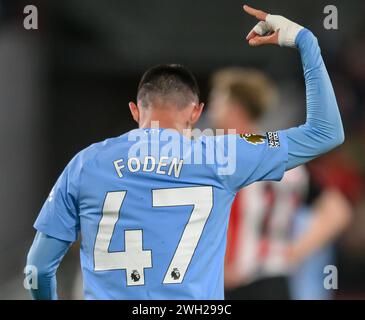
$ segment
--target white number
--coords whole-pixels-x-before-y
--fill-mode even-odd
[[[176,283],[181,283],[183,280],[186,272],[196,248],[213,205],[213,200],[212,187],[191,187],[187,188],[163,189],[157,190],[153,190],[153,207],[178,206],[194,205],[189,221],[186,226],[171,262],[165,275],[163,283],[167,284]]]
[[[127,282],[127,286],[144,285],[144,268],[151,268],[152,266],[151,250],[144,251],[142,243],[142,230],[125,230],[125,252],[110,252],[108,251],[115,225],[119,218],[119,213],[126,194],[125,190],[118,192],[110,192],[107,194],[103,208],[102,217],[100,222],[95,244],[94,253],[94,270],[97,271],[109,270],[126,269]]]
[[[94,270],[98,271],[126,269],[127,286],[144,285],[144,268],[152,268],[152,255],[151,250],[143,250],[142,230],[125,230],[125,251],[121,252],[109,252],[109,247],[115,226],[119,218],[119,214],[127,191],[119,191],[117,192],[109,192],[106,197],[96,239],[94,251]],[[182,235],[174,255],[166,272],[163,283],[167,284],[182,283],[185,275],[193,256],[213,206],[213,194],[212,187],[195,187],[153,190],[152,197],[153,207],[190,206],[194,207]]]

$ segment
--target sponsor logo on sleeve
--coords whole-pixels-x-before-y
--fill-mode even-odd
[[[265,143],[266,137],[262,135],[252,134],[240,134],[240,137],[245,140],[249,143],[254,145],[258,145],[263,144]]]
[[[268,146],[271,148],[276,148],[280,147],[280,143],[279,136],[278,132],[267,132],[266,135],[268,143]]]

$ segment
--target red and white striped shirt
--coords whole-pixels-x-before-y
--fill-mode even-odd
[[[228,232],[225,271],[225,284],[227,288],[232,288],[249,283],[260,278],[283,275],[288,272],[288,265],[286,261],[285,251],[290,237],[292,218],[303,200],[308,188],[308,176],[305,167],[299,167],[285,173],[283,180],[279,182],[257,182],[245,188],[238,192],[232,206]]]

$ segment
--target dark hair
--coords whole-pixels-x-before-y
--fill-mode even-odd
[[[182,65],[176,64],[167,64],[163,65],[159,65],[151,68],[145,72],[141,79],[138,87],[137,100],[141,105],[141,106],[146,108],[154,103],[157,105],[166,104],[170,103],[182,108],[193,102],[199,102],[200,92],[196,79],[192,72]]]

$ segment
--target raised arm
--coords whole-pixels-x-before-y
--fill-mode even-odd
[[[247,36],[250,46],[258,46],[268,44],[277,44],[281,46],[292,47],[298,48],[301,56],[304,72],[306,88],[306,97],[307,119],[304,125],[282,131],[286,134],[288,142],[288,162],[285,169],[288,170],[305,163],[313,159],[343,143],[344,139],[344,132],[340,115],[336,99],[330,79],[323,61],[316,37],[307,29],[281,16],[271,15],[259,10],[244,6],[244,10],[249,14],[260,20],[260,21]]]

